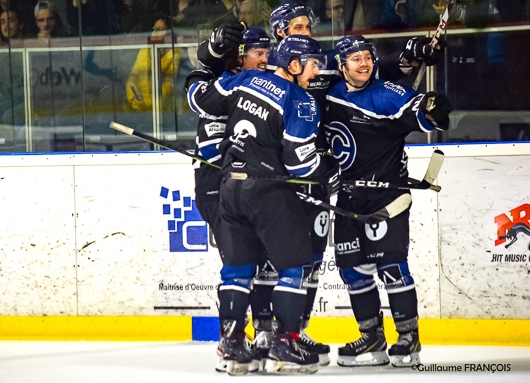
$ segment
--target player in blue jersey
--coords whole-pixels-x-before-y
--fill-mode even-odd
[[[265,70],[269,54],[270,44],[270,39],[263,29],[251,25],[243,34],[241,38],[241,44],[237,45],[238,36],[232,39],[232,47],[223,56],[223,65],[226,69],[219,78],[224,78],[232,76],[243,70]],[[222,238],[219,234],[222,223],[219,213],[219,190],[222,176],[220,169],[196,160],[193,164],[195,171],[195,196],[198,210],[203,218],[208,224],[216,239],[218,248],[222,250]],[[196,154],[202,157],[214,165],[221,166],[222,162],[219,147],[224,135],[226,123],[226,115],[219,118],[200,115],[196,139]],[[257,348],[254,361],[249,367],[249,371],[256,371],[259,367],[258,362],[263,352],[262,342],[270,343],[269,338],[263,339],[263,335],[254,341]],[[275,284],[278,275],[265,258],[265,250],[256,248],[254,252],[263,254],[262,263],[269,265],[261,274],[266,275],[269,282]],[[206,81],[214,78],[214,74],[201,71],[193,71],[188,77],[188,86],[197,81]],[[218,347],[219,359],[214,369],[219,372],[225,372],[228,364],[223,358],[225,340],[221,337]],[[224,32],[220,34],[216,30],[214,34],[221,40],[225,39]],[[257,318],[258,313],[252,315]],[[226,25],[219,28],[224,29]]]
[[[273,314],[278,324],[273,335],[266,368],[271,373],[295,372],[308,373],[318,370],[318,354],[303,350],[297,345],[306,298],[306,286],[312,263],[312,253],[309,230],[299,222],[305,222],[304,202],[300,200],[290,184],[265,181],[261,178],[272,175],[287,175],[313,178],[328,186],[327,190],[332,193],[337,189],[340,179],[337,165],[329,156],[323,157],[317,153],[315,143],[320,117],[320,111],[314,99],[295,83],[305,84],[317,75],[325,60],[318,43],[313,39],[299,35],[292,35],[279,45],[280,65],[275,72],[244,71],[234,76],[218,80],[212,85],[197,83],[190,87],[188,100],[196,112],[210,116],[227,116],[225,138],[221,145],[223,162],[223,180],[220,191],[220,210],[222,219],[223,253],[222,283],[219,290],[221,334],[230,340],[227,344],[224,357],[235,370],[243,370],[251,357],[242,344],[244,325],[255,268],[260,260],[254,249],[263,245],[271,262],[278,274],[279,280],[272,293]]]
[[[449,125],[449,114],[452,109],[450,101],[445,95],[432,92],[420,94],[410,88],[387,81],[375,79],[373,73],[375,54],[375,47],[362,36],[348,36],[341,39],[336,46],[336,57],[343,79],[330,90],[326,97],[326,112],[323,119],[323,126],[329,142],[332,154],[340,163],[344,180],[365,180],[407,184],[407,155],[404,150],[406,136],[413,131],[428,133],[437,130],[446,130]],[[416,365],[420,363],[419,353],[421,349],[418,328],[417,294],[407,261],[409,245],[409,209],[397,216],[376,224],[364,224],[339,215],[335,218],[334,237],[336,262],[342,279],[347,286],[352,308],[362,336],[359,340],[347,344],[339,349],[338,365],[346,366],[382,365],[390,362],[396,367]],[[402,194],[410,192],[403,190],[353,188],[339,191],[337,206],[363,214],[371,213],[386,205]],[[374,276],[376,272],[387,289],[391,313],[400,338],[388,351],[383,328],[380,299]]]

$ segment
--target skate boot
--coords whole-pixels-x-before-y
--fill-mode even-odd
[[[236,325],[236,320],[223,320],[221,327],[221,339],[218,345],[218,353],[222,354],[222,358],[226,366],[226,372],[230,375],[243,375],[249,372],[249,367],[253,359],[251,350],[244,331],[234,329]],[[218,366],[221,368],[223,367],[219,362],[215,369],[218,370]]]
[[[326,366],[330,364],[329,354],[330,348],[327,344],[318,343],[314,340],[302,329],[300,332],[300,337],[298,341],[299,346],[305,350],[311,352],[318,354],[319,358],[318,364],[321,366]]]
[[[271,344],[272,340],[273,329],[273,325],[274,325],[272,320],[253,320],[253,326],[255,330],[255,335],[252,344],[252,349],[255,359],[258,364],[258,370],[263,371],[265,367],[265,364]]]
[[[339,348],[338,354],[337,365],[344,367],[367,366],[376,366],[385,365],[390,362],[386,352],[387,344],[385,337],[382,318],[382,313],[377,317],[359,322],[359,330],[362,334],[361,338],[344,346]]]
[[[419,339],[419,335],[417,330],[413,330],[405,333],[399,333],[398,341],[390,347],[388,353],[390,357],[391,364],[395,367],[405,367],[416,366],[421,364],[419,353],[421,350],[421,345]]]
[[[224,359],[223,354],[224,356],[224,350],[225,338],[221,336],[220,340],[217,347],[217,352],[218,360],[214,369],[218,372],[227,372],[228,361]],[[262,359],[261,355],[257,354],[253,349],[253,345],[248,335],[246,335],[245,340],[246,346],[253,355],[253,359],[249,365],[248,372],[257,372],[260,368],[260,362]]]
[[[307,351],[300,347],[298,343],[294,338],[298,338],[298,334],[278,331],[273,334],[272,341],[265,367],[265,372],[273,374],[309,374],[317,372],[319,359],[318,354]]]

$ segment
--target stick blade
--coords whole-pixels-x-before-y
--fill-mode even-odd
[[[401,195],[385,207],[388,213],[388,218],[392,218],[400,214],[410,207],[412,202],[412,198],[410,194],[406,193]]]
[[[122,132],[129,135],[133,135],[134,131],[135,130],[126,126],[113,121],[110,123],[110,127],[114,129]]]
[[[431,186],[438,176],[440,170],[443,164],[444,158],[444,153],[440,150],[435,150],[432,155],[428,166],[427,171],[424,177],[424,181],[427,181]]]

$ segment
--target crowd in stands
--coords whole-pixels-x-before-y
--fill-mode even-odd
[[[0,0],[1,45],[19,46],[25,39],[36,39],[46,42],[56,37],[118,35],[151,32],[155,22],[161,18],[170,18],[172,33],[184,42],[197,38],[197,32],[202,24],[212,29],[224,22],[238,20],[267,29],[271,8],[285,1],[273,0],[52,0]],[[436,26],[448,0],[298,0],[313,9],[319,22],[313,29],[316,36],[343,35],[353,31],[395,31]],[[499,0],[459,0],[450,22],[456,25],[473,28],[512,23],[527,23],[530,19],[530,0],[503,1]]]

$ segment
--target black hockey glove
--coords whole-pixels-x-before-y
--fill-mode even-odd
[[[443,56],[444,49],[447,47],[447,42],[442,38],[440,38],[437,43],[433,50],[433,52],[430,56],[426,56],[424,59],[426,66],[432,66],[436,64],[438,62],[442,60]]]
[[[444,94],[433,92],[428,92],[423,98],[420,104],[420,110],[429,118],[433,120],[440,129],[445,130],[449,129],[449,115],[453,109],[450,101],[448,97]]]
[[[221,58],[225,54],[232,49],[237,49],[241,43],[243,35],[246,29],[245,25],[239,22],[228,22],[230,23],[223,24],[216,28],[211,34],[209,42],[209,50],[212,55],[217,58]]]
[[[340,166],[337,160],[333,157],[329,155],[325,154],[320,157],[321,161],[320,167],[325,167],[322,169],[326,169],[315,179],[323,186],[327,199],[334,195],[338,193],[341,188],[341,181],[342,179]]]
[[[400,57],[400,62],[410,65],[414,66],[418,66],[424,60],[429,57],[433,54],[433,50],[430,44],[431,40],[430,38],[413,37],[408,40],[402,50]]]

